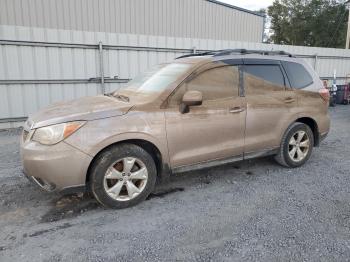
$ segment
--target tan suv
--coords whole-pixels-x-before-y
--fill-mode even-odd
[[[170,63],[157,66],[135,78],[125,86],[110,94],[93,97],[86,97],[69,102],[54,104],[29,117],[24,127],[21,150],[25,175],[45,190],[69,192],[86,189],[91,190],[98,201],[107,207],[122,208],[137,204],[151,193],[156,183],[172,174],[261,156],[274,155],[278,163],[288,167],[302,166],[309,158],[314,146],[318,146],[329,130],[328,102],[329,94],[316,74],[308,64],[284,52],[267,52],[243,50],[223,50],[183,56]]]

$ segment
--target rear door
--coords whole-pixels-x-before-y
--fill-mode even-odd
[[[245,156],[259,152],[264,153],[279,147],[282,135],[290,123],[291,116],[290,112],[293,107],[297,106],[297,101],[294,95],[290,90],[283,68],[278,60],[250,59],[244,59],[244,87],[247,106],[246,131],[245,136]]]

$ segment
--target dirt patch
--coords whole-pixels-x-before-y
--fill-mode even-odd
[[[29,212],[27,208],[19,208],[19,209],[12,211],[5,212],[1,214],[0,215],[0,220],[7,221],[11,221],[21,219],[29,214]]]
[[[46,233],[53,232],[55,232],[59,230],[68,228],[72,226],[72,225],[68,223],[64,223],[64,224],[53,228],[42,230],[40,230],[28,235],[29,234],[24,234],[23,236],[24,238],[29,237],[34,237],[42,235]]]
[[[57,200],[53,201],[53,207],[46,213],[41,217],[40,222],[43,223],[54,222],[59,221],[64,219],[73,218],[78,216],[88,211],[100,208],[102,207],[91,195],[87,193],[88,194],[78,194],[63,196]],[[184,188],[171,188],[169,189],[161,190],[153,193],[146,199],[148,200],[154,198],[161,198],[167,195],[172,193],[184,191]]]
[[[54,207],[49,210],[46,214],[42,216],[40,222],[42,223],[53,222],[58,221],[64,219],[76,217],[90,210],[92,210],[102,207],[99,203],[88,194],[81,194],[77,195],[72,195],[64,196],[55,201],[54,202]]]
[[[153,198],[161,198],[169,194],[177,192],[181,192],[184,191],[184,188],[169,188],[171,189],[167,189],[153,193],[148,196],[147,200],[149,200]]]

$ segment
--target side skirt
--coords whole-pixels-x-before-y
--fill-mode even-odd
[[[274,155],[278,153],[279,148],[274,148],[270,149],[267,149],[255,152],[251,152],[247,153],[244,154],[244,160],[256,158],[268,156]]]
[[[173,167],[172,173],[180,173],[208,168],[222,165],[235,162],[242,161],[243,159],[243,155],[238,155],[238,156],[222,159],[218,159],[205,162],[203,162],[191,165],[182,166],[174,168]]]
[[[278,148],[275,148],[271,149],[266,149],[261,151],[246,153],[245,154],[223,159],[218,159],[205,162],[198,163],[196,164],[177,167],[172,169],[172,174],[182,173],[190,171],[198,170],[227,164],[255,158],[263,157],[277,154],[278,152]]]

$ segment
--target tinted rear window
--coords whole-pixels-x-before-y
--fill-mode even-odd
[[[292,87],[297,89],[301,89],[308,86],[313,83],[313,80],[311,76],[307,71],[304,66],[298,63],[290,62],[284,62],[286,61],[282,62],[282,63],[288,75],[288,80],[289,78]]]
[[[279,65],[245,65],[245,72],[251,75],[269,82],[279,86],[284,87],[284,78]]]

